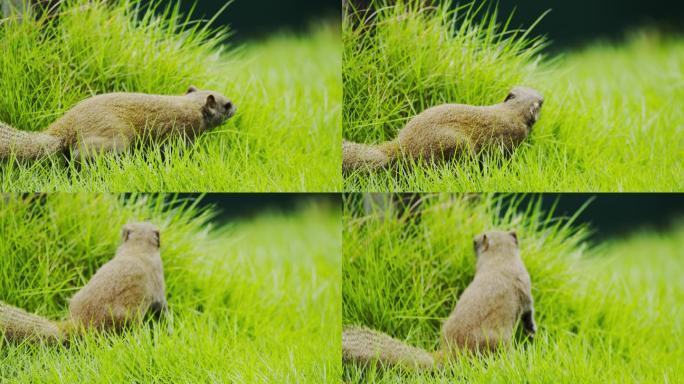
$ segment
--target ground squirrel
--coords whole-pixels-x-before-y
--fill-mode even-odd
[[[475,154],[488,147],[502,147],[509,153],[526,138],[534,123],[538,120],[543,98],[538,92],[531,88],[516,86],[510,92],[502,103],[489,106],[475,106],[460,104],[444,104],[429,108],[412,118],[400,131],[394,140],[375,145],[363,144],[343,141],[343,172],[349,172],[360,169],[378,169],[386,166],[393,160],[401,156],[414,159],[439,160],[458,156],[464,152]]]
[[[87,284],[70,299],[68,319],[63,321],[52,321],[11,306],[0,304],[0,334],[13,341],[44,341],[53,343],[66,342],[73,335],[77,335],[90,329],[101,331],[120,331],[125,325],[140,322],[144,315],[151,314],[158,316],[168,311],[165,295],[165,284],[162,263],[160,255],[160,236],[158,228],[152,224],[144,222],[125,225],[122,232],[122,243],[117,250],[114,258],[100,268]]]
[[[510,344],[516,323],[521,318],[524,330],[529,338],[533,338],[536,330],[530,280],[529,275],[520,257],[516,232],[490,231],[477,236],[474,241],[477,263],[475,277],[462,294],[456,306],[442,326],[441,349],[434,353],[410,346],[401,341],[376,331],[361,327],[350,327],[343,330],[342,341],[343,360],[363,363],[376,362],[388,365],[395,365],[410,369],[430,369],[440,365],[458,350],[466,350],[474,352],[487,352]]]
[[[158,142],[172,136],[179,136],[191,141],[201,133],[219,126],[235,113],[236,107],[230,100],[217,92],[201,90],[191,86],[183,96],[170,96],[135,93],[112,93],[93,96],[80,102],[42,132],[30,132],[17,130],[5,124],[0,123],[0,158],[6,158],[12,154],[18,159],[35,159],[57,153],[70,154],[76,162],[85,159],[98,152],[111,152],[116,153],[124,151],[137,141],[153,141]]]

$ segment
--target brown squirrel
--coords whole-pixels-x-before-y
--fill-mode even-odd
[[[86,159],[98,152],[104,153],[108,152],[117,153],[124,151],[137,141],[149,140],[159,142],[169,137],[178,136],[191,141],[198,135],[222,124],[236,113],[236,106],[224,96],[216,92],[197,89],[192,85],[183,96],[171,96],[136,93],[112,93],[93,96],[80,102],[42,132],[30,132],[18,130],[0,122],[0,159],[13,155],[18,159],[35,159],[58,153],[71,154],[75,161]]]
[[[82,289],[74,295],[70,301],[68,318],[63,321],[51,321],[37,315],[28,313],[20,309],[0,303],[0,331],[9,341],[44,341],[50,343],[67,343],[72,336],[81,334],[91,329],[99,331],[120,331],[124,326],[142,321],[144,315],[151,314],[158,316],[169,312],[165,296],[165,284],[162,263],[160,255],[160,236],[158,228],[152,224],[143,222],[124,225],[122,233],[122,242],[112,260],[102,266]]]
[[[516,232],[492,231],[477,236],[473,242],[477,256],[476,274],[473,280],[465,290],[442,328],[441,350],[433,353],[414,347],[380,332],[361,327],[351,327],[344,329],[342,337],[343,360],[364,363],[376,362],[386,365],[394,365],[409,369],[430,369],[439,366],[460,350],[465,350],[477,353],[488,352],[510,344],[516,323],[521,318],[524,331],[531,340],[536,332],[530,277],[520,257]]]
[[[460,104],[444,104],[429,108],[412,118],[400,131],[394,140],[375,145],[355,143],[347,141],[343,141],[343,171],[346,173],[362,169],[376,169],[384,167],[401,156],[413,159],[439,160],[451,158],[465,153],[478,154],[483,148],[501,146],[508,152],[513,151],[529,134],[533,125],[538,119],[544,99],[538,92],[531,88],[516,86],[510,92],[502,103],[489,106],[475,106]]]

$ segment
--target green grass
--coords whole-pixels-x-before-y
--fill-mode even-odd
[[[427,199],[419,221],[404,218],[351,215],[357,206],[357,198],[346,197],[343,233],[343,324],[364,324],[388,333],[411,344],[432,350],[437,348],[441,321],[447,317],[474,273],[475,256],[472,249],[472,236],[488,228],[516,229],[520,240],[522,257],[531,276],[538,331],[533,344],[519,337],[511,348],[485,358],[465,357],[448,365],[445,369],[430,373],[401,372],[395,368],[377,369],[345,364],[344,373],[347,381],[387,383],[495,382],[614,383],[634,382],[675,383],[684,380],[684,371],[680,362],[682,353],[684,281],[680,278],[684,268],[684,224],[675,225],[670,232],[645,231],[597,245],[587,241],[588,228],[573,224],[571,219],[555,219],[541,211],[538,200],[523,204],[520,196],[514,197],[482,195],[478,196],[439,196]],[[513,202],[512,206],[501,203],[505,198]]]
[[[238,47],[230,45],[230,32],[180,14],[177,6],[166,9],[151,9],[134,0],[118,0],[111,3],[70,0],[65,2],[58,24],[35,21],[30,17],[5,19],[0,22],[0,50],[6,53],[0,57],[0,120],[20,129],[33,131],[42,130],[80,100],[96,94],[119,91],[171,94],[183,94],[190,84],[224,93],[238,106],[238,113],[224,125],[204,135],[188,149],[178,141],[131,151],[119,157],[102,156],[81,170],[68,166],[58,157],[32,164],[0,163],[0,182],[3,191],[126,191],[335,191],[341,188],[340,163],[341,99],[340,56],[341,44],[339,21],[311,26],[311,33],[299,36],[281,32],[263,41],[248,42]]]
[[[265,213],[253,219],[234,222],[216,228],[211,222],[212,211],[195,207],[192,201],[166,196],[138,196],[128,201],[109,195],[81,194],[51,194],[32,203],[14,197],[0,206],[0,300],[54,319],[65,317],[68,298],[87,281],[97,268],[112,257],[119,240],[120,226],[130,220],[150,220],[161,226],[162,253],[167,283],[167,296],[173,315],[172,332],[165,326],[146,325],[119,336],[99,336],[91,333],[68,348],[4,343],[0,337],[0,381],[4,383],[92,382],[255,383],[295,382],[310,383],[336,382],[340,375],[340,211],[340,206],[316,205],[304,206],[289,213]]]
[[[643,32],[618,45],[596,43],[588,48],[547,58],[542,53],[548,42],[534,34],[534,30],[517,30],[493,10],[482,8],[480,1],[450,11],[450,0],[428,10],[420,8],[415,0],[402,0],[392,6],[379,8],[372,27],[361,26],[346,19],[343,23],[343,138],[356,142],[375,143],[393,138],[410,118],[428,107],[443,103],[490,104],[502,101],[513,84],[523,84],[537,89],[546,97],[542,113],[530,136],[510,159],[506,159],[499,153],[492,153],[482,163],[473,159],[457,159],[438,166],[401,160],[395,170],[353,173],[344,178],[344,190],[351,191],[678,191],[684,190],[684,114],[679,101],[684,99],[684,39]]]

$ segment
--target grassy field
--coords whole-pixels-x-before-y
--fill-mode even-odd
[[[405,218],[351,215],[357,204],[356,198],[346,197],[343,233],[343,324],[364,324],[388,333],[411,344],[431,350],[437,349],[441,321],[447,317],[474,272],[475,256],[472,249],[472,237],[483,230],[493,228],[515,229],[520,240],[522,257],[531,275],[538,330],[534,343],[525,342],[520,333],[512,348],[484,358],[464,357],[449,364],[445,369],[429,373],[402,372],[396,369],[363,368],[345,363],[344,376],[347,382],[392,383],[492,382],[617,383],[675,383],[684,380],[684,370],[679,362],[684,350],[681,340],[684,331],[682,301],[684,297],[684,225],[680,223],[667,232],[660,233],[645,231],[597,245],[587,242],[588,229],[573,224],[571,219],[551,219],[535,201],[524,206],[519,197],[485,196],[479,197],[438,197],[425,201],[425,210],[418,221]],[[501,202],[509,198],[513,207]]]
[[[340,363],[340,207],[321,205],[303,206],[289,214],[267,213],[247,221],[240,221],[216,228],[211,223],[212,211],[198,208],[189,200],[139,196],[127,201],[108,195],[80,194],[54,194],[31,202],[14,198],[0,204],[0,300],[53,319],[66,315],[67,299],[88,280],[98,267],[111,258],[119,240],[121,226],[129,220],[150,220],[161,226],[162,256],[166,275],[169,306],[173,313],[172,331],[165,325],[147,325],[123,335],[106,337],[90,334],[68,347],[5,344],[0,336],[0,381],[4,383],[118,383],[122,382],[215,383],[316,383],[337,382],[341,374]]]
[[[80,100],[95,94],[118,91],[170,94],[183,94],[190,85],[222,92],[238,106],[238,113],[224,125],[204,135],[190,149],[176,141],[148,148],[139,148],[119,157],[102,156],[79,170],[56,157],[35,163],[17,164],[11,161],[0,164],[0,185],[3,191],[251,191],[336,191],[341,189],[340,163],[341,101],[341,43],[339,21],[313,25],[308,35],[278,34],[264,41],[250,42],[240,46],[231,45],[230,32],[179,14],[178,8],[150,9],[135,0],[118,0],[110,3],[69,0],[64,2],[58,24],[35,21],[30,17],[5,19],[0,22],[0,50],[8,54],[0,56],[0,120],[20,129],[32,131],[42,130]]]
[[[450,0],[431,10],[420,9],[414,0],[407,0],[390,7],[380,7],[371,28],[347,20],[343,22],[343,138],[355,142],[375,143],[392,139],[410,118],[430,106],[445,103],[461,103],[483,105],[501,102],[513,85],[522,84],[538,89],[545,97],[541,118],[535,125],[530,136],[511,158],[505,158],[499,153],[491,153],[482,162],[472,159],[459,159],[437,166],[403,160],[392,170],[352,173],[344,178],[344,190],[352,191],[684,191],[684,112],[677,101],[684,99],[684,39],[645,32],[635,34],[618,45],[596,44],[584,49],[550,57],[542,54],[549,43],[529,30],[516,29],[501,15],[478,8],[481,2],[450,10]]]

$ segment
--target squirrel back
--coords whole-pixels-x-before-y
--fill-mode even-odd
[[[463,104],[443,104],[431,107],[411,118],[392,141],[376,145],[371,145],[343,142],[343,173],[365,168],[371,170],[383,167],[400,154],[405,158],[443,161],[468,154],[475,155],[483,149],[502,148],[509,154],[527,137],[539,116],[544,99],[541,94],[530,88],[517,86],[512,88],[508,95],[502,103],[485,106],[475,106]]]
[[[399,366],[406,369],[416,370],[425,370],[435,368],[437,363],[437,355],[416,347],[411,346],[384,333],[363,327],[350,327],[344,329],[342,336],[342,352],[343,360],[364,364],[373,363],[378,363],[389,366]]]
[[[18,160],[31,160],[70,150],[75,160],[79,161],[96,153],[116,153],[124,151],[137,141],[162,141],[171,136],[178,136],[191,140],[201,133],[219,126],[235,114],[237,108],[229,99],[217,92],[197,89],[191,86],[184,95],[176,96],[144,94],[140,93],[112,93],[93,96],[80,102],[41,132],[23,132],[0,122],[0,159],[8,158],[13,152]]]
[[[103,139],[121,137],[130,143],[137,139],[161,141],[170,135],[177,135],[191,139],[203,132],[220,125],[234,114],[236,107],[228,98],[216,92],[200,90],[191,87],[185,95],[161,95],[119,92],[96,95],[79,102],[46,129],[47,133],[62,138],[71,146],[76,146],[81,141],[87,145],[89,138]]]
[[[85,286],[70,300],[70,316],[74,323],[87,328],[92,327],[99,329],[121,329],[127,324],[138,320],[149,311],[166,311],[165,284],[159,248],[159,229],[150,223],[134,223],[125,225],[122,232],[122,243],[117,250],[115,257],[100,268]]]

